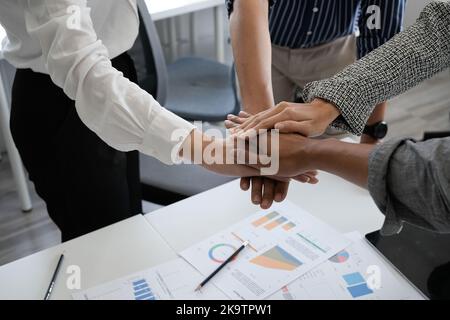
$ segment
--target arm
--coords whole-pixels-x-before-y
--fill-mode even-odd
[[[399,232],[404,221],[432,230],[442,232],[450,232],[450,166],[448,162],[450,158],[450,138],[419,142],[398,139],[389,141],[376,147],[365,145],[350,144],[336,141],[327,141],[316,145],[311,152],[312,158],[320,169],[330,172],[358,185],[367,187],[380,210],[385,214],[386,220],[382,230],[388,234]]]
[[[401,228],[403,220],[425,228],[439,232],[450,232],[450,165],[448,161],[450,157],[450,138],[445,138],[419,142],[413,140],[394,139],[379,146],[370,154],[368,184],[371,195],[380,209],[386,216],[386,221],[382,231],[388,234],[398,232]]]
[[[242,102],[244,110],[251,114],[255,114],[269,108],[274,106],[274,102],[271,77],[271,42],[270,38],[268,17],[269,11],[269,0],[235,0],[230,17],[230,28],[233,51],[239,83]]]
[[[112,67],[107,49],[97,37],[90,16],[90,12],[85,0],[24,0],[27,29],[29,34],[40,42],[44,59],[53,82],[64,90],[67,96],[75,101],[75,106],[78,114],[85,125],[107,143],[116,149],[124,151],[137,150],[157,158],[166,163],[173,163],[172,150],[178,142],[170,139],[175,129],[184,129],[184,138],[190,134],[194,126],[166,110],[149,94],[127,79],[122,74]],[[80,28],[72,29],[67,26],[70,15],[66,9],[73,5],[80,7]]]
[[[278,128],[283,132],[297,132],[307,136],[311,136],[323,133],[329,124],[334,121],[334,125],[357,134],[361,134],[374,106],[395,96],[402,93],[446,68],[450,67],[450,2],[433,2],[425,8],[417,22],[407,30],[399,34],[385,44],[331,78],[326,80],[311,83],[306,86],[304,92],[304,99],[310,104],[290,104],[282,103],[275,108],[261,113],[252,117],[239,126],[236,130],[263,129]]]
[[[316,140],[308,139],[296,134],[285,134],[280,136],[279,151],[279,176],[286,177],[292,177],[308,170],[316,169],[325,171],[341,177],[348,181],[368,189],[379,209],[385,214],[386,218],[383,228],[384,233],[391,234],[399,231],[404,220],[424,228],[440,232],[450,232],[450,162],[450,138],[435,139],[424,142],[416,142],[412,140],[399,139],[391,140],[378,146],[348,143],[332,139],[326,140]]]
[[[227,5],[230,16],[230,29],[233,52],[239,84],[243,109],[250,114],[255,114],[274,106],[274,102],[271,77],[271,44],[268,18],[270,5],[273,0],[228,0]],[[288,182],[276,182],[267,178],[254,177],[241,179],[241,189],[247,191],[252,184],[252,202],[256,205],[260,204],[263,209],[269,208],[274,200],[281,201],[287,196]]]
[[[450,66],[450,31],[448,27],[450,23],[450,2],[433,2],[426,7],[415,25],[406,30],[340,73],[329,79],[307,85],[304,92],[306,101],[311,101],[318,97],[330,102],[338,109],[342,116],[336,120],[335,125],[360,135],[375,105],[402,93],[444,69]]]
[[[358,59],[360,59],[383,44],[402,31],[405,5],[405,0],[363,0],[361,4],[361,16],[358,22],[360,35],[357,39],[357,53]],[[375,107],[367,122],[370,125],[384,120],[385,111],[387,106],[387,102],[382,102]],[[370,137],[363,134],[361,138],[361,143],[374,143],[379,142]],[[376,17],[379,13],[379,22],[371,19]],[[379,9],[378,13],[374,7]]]

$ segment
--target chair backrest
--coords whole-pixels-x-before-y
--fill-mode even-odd
[[[140,22],[139,33],[138,37],[134,45],[129,52],[135,63],[138,76],[138,82],[141,87],[152,95],[162,105],[166,104],[168,81],[168,77],[165,58],[159,37],[145,1],[143,0],[137,0],[138,9]]]
[[[159,36],[150,14],[145,0],[137,0],[140,23],[139,34],[137,39],[133,47],[129,52],[135,63],[138,76],[138,82],[141,87],[151,94],[162,106],[166,105],[168,92],[168,72],[163,50]],[[240,102],[236,80],[235,66],[233,62],[230,72],[230,85],[233,91],[235,101],[235,109],[233,113],[238,113],[240,110]]]

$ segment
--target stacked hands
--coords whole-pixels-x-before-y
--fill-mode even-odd
[[[264,209],[270,208],[274,201],[279,202],[283,201],[287,196],[289,181],[293,179],[303,183],[314,184],[318,183],[316,167],[313,160],[309,156],[309,150],[317,141],[306,137],[319,136],[324,133],[329,124],[339,116],[339,112],[335,106],[317,98],[311,104],[281,103],[273,108],[255,115],[251,115],[245,112],[240,112],[237,116],[229,115],[225,124],[232,134],[232,140],[246,140],[245,144],[238,144],[235,148],[235,158],[244,153],[247,167],[240,171],[241,181],[241,189],[245,191],[251,189],[251,198],[253,203],[259,205]],[[261,150],[260,145],[257,151],[249,147],[250,141],[257,139],[263,135],[270,136],[270,129],[276,129],[279,134],[277,150],[272,150],[271,139],[267,139],[267,150]],[[267,163],[261,162],[255,152],[268,154],[272,161],[278,161],[277,171],[269,176],[263,176],[263,168],[268,167]],[[253,155],[258,161],[254,162],[248,161]]]

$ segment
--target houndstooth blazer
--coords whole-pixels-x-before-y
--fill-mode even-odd
[[[334,104],[340,111],[342,116],[334,122],[333,126],[344,129],[358,135],[361,134],[368,119],[376,105],[402,93],[442,70],[450,66],[450,4],[447,0],[442,2],[434,1],[426,7],[415,24],[357,62],[331,78],[321,81],[313,82],[307,85],[303,93],[305,101],[311,101],[315,98],[321,98]]]

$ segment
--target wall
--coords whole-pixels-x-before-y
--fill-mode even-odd
[[[415,22],[415,21],[418,17],[420,13],[427,4],[431,2],[431,0],[407,0],[406,14],[405,17],[405,26],[409,26]]]

